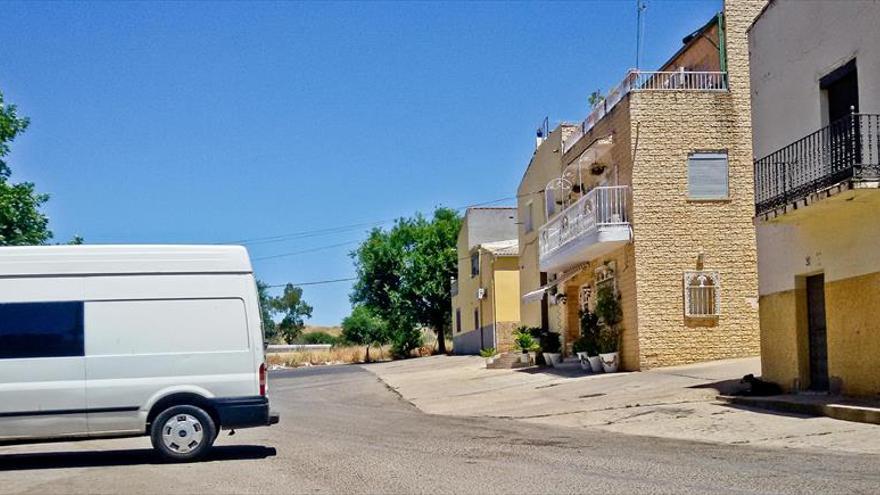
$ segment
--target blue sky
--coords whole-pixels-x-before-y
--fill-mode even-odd
[[[33,121],[29,131],[15,142],[10,160],[15,180],[29,180],[53,196],[46,209],[58,242],[79,234],[91,243],[219,243],[269,237],[386,220],[443,205],[457,207],[512,196],[533,149],[535,128],[546,115],[552,123],[583,119],[591,91],[611,88],[635,62],[635,0],[551,3],[4,3],[0,36],[0,91]],[[352,277],[353,267],[348,254],[369,228],[363,225],[304,237],[287,237],[249,245],[258,277],[272,284]],[[642,67],[655,68],[679,48],[682,37],[704,24],[721,6],[721,0],[647,0]],[[305,287],[305,297],[315,308],[313,324],[336,324],[349,312],[349,283]]]

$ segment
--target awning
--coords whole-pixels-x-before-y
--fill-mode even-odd
[[[529,303],[542,299],[546,291],[575,277],[587,264],[576,266],[576,267],[565,272],[554,280],[544,285],[533,291],[524,294],[521,298],[522,302]]]

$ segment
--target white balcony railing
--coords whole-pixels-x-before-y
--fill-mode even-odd
[[[539,234],[539,256],[543,258],[549,256],[569,243],[594,232],[603,227],[622,226],[629,224],[628,204],[629,199],[629,186],[596,187],[541,227]]]
[[[714,71],[689,71],[682,69],[675,71],[644,71],[633,69],[628,72],[623,81],[610,91],[603,101],[594,106],[590,114],[582,121],[577,130],[563,142],[563,153],[569,151],[580,138],[587,133],[629,93],[635,91],[674,91],[711,92],[727,90],[727,73]]]

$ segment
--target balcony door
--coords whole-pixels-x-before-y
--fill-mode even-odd
[[[852,170],[852,166],[859,162],[861,144],[860,135],[856,123],[846,117],[859,111],[858,77],[855,59],[827,75],[820,80],[820,87],[825,95],[828,121],[830,125],[831,173],[841,176],[836,179],[845,179]]]

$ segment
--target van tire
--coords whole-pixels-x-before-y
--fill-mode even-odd
[[[151,425],[151,441],[154,449],[166,460],[177,462],[191,462],[203,458],[211,448],[217,436],[218,431],[214,421],[208,413],[201,408],[191,405],[179,405],[169,407],[158,414]]]

